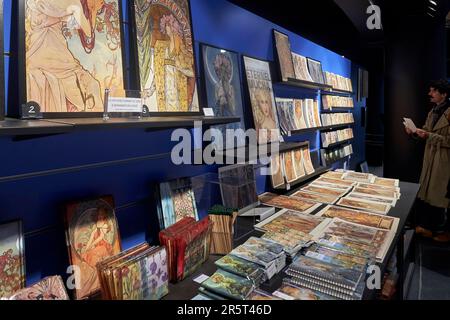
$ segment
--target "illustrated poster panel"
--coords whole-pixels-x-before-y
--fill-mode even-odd
[[[199,112],[199,108],[193,45],[193,40],[191,28],[189,4],[187,0],[135,0],[135,14],[137,38],[137,46],[139,62],[139,72],[141,89],[144,93],[144,104],[148,107],[150,112]]]
[[[25,284],[24,244],[22,229],[22,225],[20,221],[16,221],[0,225],[0,298],[8,298],[14,294],[17,291],[23,288]]]
[[[76,299],[81,299],[86,298],[97,292],[100,288],[100,283],[97,275],[96,264],[106,258],[117,255],[121,252],[121,247],[118,227],[113,206],[114,206],[112,197],[105,197],[100,199],[91,201],[76,203],[68,205],[66,213],[67,234],[71,264],[78,267],[80,271],[79,287],[75,292]]]
[[[274,30],[275,40],[276,47],[280,66],[282,81],[286,81],[290,78],[295,79],[295,73],[290,44],[289,37],[286,35]]]
[[[110,96],[124,96],[124,87],[120,21],[119,0],[45,0],[25,0],[26,82],[27,102],[33,101],[39,104],[42,112],[60,113],[65,112],[103,112],[104,108],[103,102],[105,89],[110,89]]]
[[[248,86],[255,126],[257,132],[259,145],[271,142],[279,141],[280,135],[275,101],[273,93],[272,83],[269,64],[268,62],[255,59],[248,57],[244,57],[244,61]]]
[[[245,130],[242,101],[241,81],[240,77],[238,55],[235,53],[209,46],[203,44],[202,49],[205,83],[208,107],[213,108],[215,117],[239,117],[242,122],[219,126],[214,127],[222,132],[223,141],[224,147],[226,144],[226,130],[235,130],[240,129]],[[238,141],[238,147],[246,144],[243,138],[242,141]]]

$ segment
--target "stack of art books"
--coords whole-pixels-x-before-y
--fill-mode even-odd
[[[325,114],[321,114],[321,117],[323,126],[328,126],[341,125],[352,124],[356,121],[354,121],[354,117],[352,113],[323,113]]]
[[[249,280],[253,283],[255,287],[259,287],[261,284],[267,280],[267,274],[262,266],[250,261],[234,256],[230,254],[222,258],[215,262],[215,264],[218,268],[241,277],[245,278]]]
[[[353,129],[349,128],[347,129],[340,130],[336,131],[328,132],[321,133],[321,135],[323,147],[327,148],[329,146],[336,143],[352,139],[354,138]]]
[[[326,224],[326,219],[313,216],[309,214],[305,214],[290,210],[285,210],[280,211],[269,219],[256,225],[255,229],[265,233],[262,238],[275,242],[283,246],[283,248],[288,257],[292,258],[303,248],[308,246],[312,239],[311,233],[315,230],[323,228]]]
[[[279,273],[286,265],[286,255],[283,246],[270,240],[252,237],[244,243],[233,250],[230,255],[255,263],[261,266],[264,270],[268,279],[271,279],[274,275]]]
[[[199,292],[203,295],[212,299],[217,300],[247,300],[255,289],[254,283],[248,279],[221,269],[219,269],[208,279],[202,283]]]
[[[316,128],[322,126],[321,119],[319,113],[318,101],[311,99],[300,100],[298,99],[294,99],[276,98],[276,102],[277,106],[279,123],[283,134],[288,135],[291,131],[300,130],[308,128]]]
[[[305,255],[301,255],[287,268],[284,282],[328,295],[335,299],[352,300],[358,300],[362,299],[365,278],[367,267],[366,263],[370,263],[370,259],[361,258],[325,248],[324,247],[314,246]]]
[[[318,291],[303,287],[295,284],[287,279],[285,279],[281,287],[274,292],[273,295],[283,300],[303,300],[307,301],[324,300],[337,300],[329,295],[322,293]]]
[[[193,188],[192,187],[192,182],[190,178],[183,178],[160,184],[158,197],[160,201],[158,204],[158,217],[160,224],[160,229],[162,230],[171,226],[186,217],[192,217],[198,221],[198,215],[196,202]]]
[[[327,84],[331,86],[335,89],[349,92],[353,92],[353,88],[352,84],[351,79],[342,76],[329,72],[324,72],[324,76]]]
[[[353,154],[353,148],[352,144],[349,144],[342,147],[339,147],[332,150],[328,150],[322,149],[320,150],[323,164],[325,165],[329,165],[345,157],[349,156]]]
[[[322,108],[325,110],[330,110],[342,108],[354,108],[354,103],[353,98],[327,95],[322,97]]]
[[[272,187],[277,188],[292,183],[306,176],[314,173],[315,169],[312,160],[309,145],[306,147],[282,153],[279,155],[273,155],[271,158],[271,175]]]
[[[259,198],[262,203],[266,205],[275,207],[281,209],[287,209],[304,213],[308,214],[313,212],[320,207],[319,203],[307,200],[304,200],[297,198],[280,195],[269,193],[265,193],[261,195],[260,194]]]
[[[113,257],[104,260],[96,265],[102,289],[102,295],[104,300],[158,300],[167,295],[169,291],[168,284],[168,277],[167,254],[166,249],[162,247],[150,247],[146,242],[123,252]]]
[[[168,268],[169,278],[171,282],[176,282],[181,281],[193,273],[209,258],[210,250],[210,242],[212,227],[212,223],[208,216],[197,223],[195,219],[187,217],[174,225],[160,232],[159,237],[161,245],[165,246],[167,250]]]

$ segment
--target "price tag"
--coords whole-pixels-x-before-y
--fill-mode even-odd
[[[138,98],[109,98],[108,101],[108,113],[142,113],[143,109],[142,99]]]
[[[39,104],[35,102],[31,101],[27,103],[22,105],[21,110],[21,118],[24,119],[42,119],[43,117]]]
[[[209,276],[202,274],[204,275],[201,275],[194,279],[194,283],[195,282],[199,284],[201,284],[210,278]]]
[[[203,111],[204,111],[204,115],[207,117],[212,117],[216,116],[214,114],[214,110],[211,108],[204,108]]]

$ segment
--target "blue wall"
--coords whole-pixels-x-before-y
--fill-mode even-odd
[[[0,138],[0,222],[16,219],[23,219],[26,236],[26,255],[27,283],[31,284],[45,276],[56,274],[64,275],[68,264],[67,251],[65,246],[62,208],[68,201],[107,194],[114,194],[123,248],[128,248],[145,240],[155,243],[157,239],[158,226],[155,203],[153,199],[154,186],[160,182],[179,177],[190,176],[216,171],[216,167],[192,166],[173,166],[170,161],[170,131],[148,133],[138,129],[121,129],[78,132],[24,141],[14,141],[5,137]],[[198,68],[199,64],[199,43],[203,42],[273,62],[272,28],[289,34],[293,51],[322,61],[324,70],[350,77],[356,82],[355,66],[348,60],[303,38],[265,20],[224,0],[191,0],[192,17]],[[316,97],[316,92],[274,85],[276,96],[300,98]],[[359,108],[355,112],[355,133],[359,137],[354,145],[356,154],[364,158],[364,134],[359,122]],[[5,51],[9,53],[10,8],[11,0],[5,0]],[[310,140],[313,149],[320,149],[319,132],[290,138],[294,141]],[[269,189],[266,177],[258,177],[258,191],[262,192]],[[252,112],[248,101],[244,100],[244,113],[248,115]],[[353,159],[354,166],[361,159]],[[46,172],[55,169],[62,169],[57,172]],[[253,125],[246,119],[247,126]],[[119,163],[113,163],[117,160],[125,160]]]

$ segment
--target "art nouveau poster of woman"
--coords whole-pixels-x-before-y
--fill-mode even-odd
[[[136,23],[139,59],[141,88],[144,92],[145,102],[151,112],[194,112],[199,111],[195,69],[188,5],[186,0],[161,1],[149,0],[137,0],[135,4],[136,14]]]
[[[76,296],[78,299],[87,297],[97,291],[100,287],[96,269],[96,265],[104,259],[120,253],[120,244],[117,224],[113,208],[104,200],[81,203],[75,206],[74,211],[68,210],[71,263],[79,268],[80,274],[78,281],[79,286],[76,291]]]
[[[118,0],[26,0],[26,17],[25,21],[26,41],[26,67],[27,101],[36,101],[40,106],[42,112],[103,112],[103,95],[106,88],[110,89],[114,95],[123,96],[123,83],[120,28],[120,20],[118,12]]]

